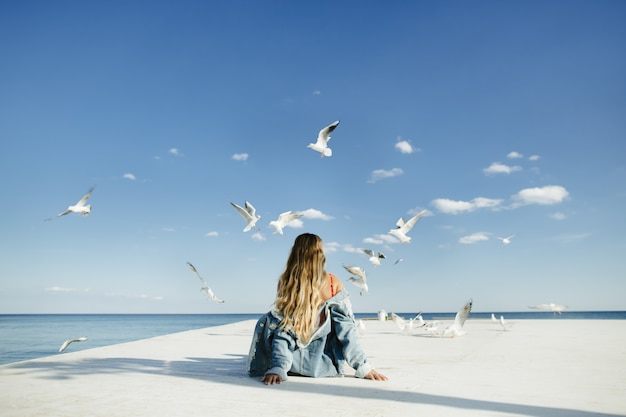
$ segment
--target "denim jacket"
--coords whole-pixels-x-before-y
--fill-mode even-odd
[[[362,378],[373,369],[358,341],[357,330],[348,292],[344,289],[325,302],[320,309],[320,314],[324,312],[325,320],[314,333],[308,343],[302,344],[290,329],[280,329],[282,316],[280,312],[273,310],[263,315],[256,324],[248,357],[247,370],[250,376],[263,376],[267,374],[278,374],[282,380],[286,380],[288,373],[314,377],[344,376],[344,362],[354,369],[357,377]]]

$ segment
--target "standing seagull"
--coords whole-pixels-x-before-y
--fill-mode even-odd
[[[362,249],[362,251],[366,254],[370,256],[369,261],[375,266],[380,266],[381,264],[380,259],[386,259],[385,255],[380,252],[374,253],[374,251],[370,249]]]
[[[446,328],[443,333],[443,337],[450,337],[461,336],[467,333],[462,330],[463,326],[471,311],[472,305],[473,303],[471,299],[464,305],[462,309],[457,312],[454,323]]]
[[[216,296],[208,285],[207,283],[201,276],[198,272],[196,268],[189,262],[187,262],[187,263],[189,267],[203,283],[203,287],[201,287],[201,291],[203,291],[208,298],[210,298],[217,303],[224,303],[224,301],[220,299]]]
[[[81,336],[81,337],[69,339],[64,342],[59,349],[59,352],[63,352],[71,343],[76,342],[86,341],[87,339],[87,337],[85,336]]]
[[[339,119],[324,128],[319,132],[316,143],[310,143],[307,147],[321,153],[321,157],[328,156],[329,158],[332,154],[332,150],[326,145],[331,138],[329,133],[333,132],[339,123]]]
[[[514,234],[504,238],[502,237],[498,237],[499,241],[500,239],[504,245],[507,245],[511,243],[511,239],[515,236]]]
[[[292,211],[288,211],[280,214],[277,220],[270,221],[269,225],[275,228],[274,234],[278,233],[283,235],[283,228],[287,226],[290,222],[299,218],[303,216],[303,213],[293,213]]]
[[[348,280],[358,287],[361,288],[360,295],[363,295],[363,291],[368,292],[368,288],[367,283],[366,274],[362,267],[354,266],[344,266],[344,267],[349,273],[353,275]]]
[[[262,217],[256,214],[256,210],[247,200],[245,203],[245,209],[238,205],[234,203],[230,203],[241,215],[243,217],[247,224],[243,231],[243,232],[247,232],[253,228],[258,229],[256,226],[256,222]]]
[[[91,205],[84,205],[90,197],[95,187],[94,185],[75,205],[70,206],[64,211],[58,214],[55,218],[57,218],[68,214],[73,212],[78,213],[84,216],[88,216],[91,210]],[[53,218],[48,218],[44,221],[49,221],[55,219]]]
[[[508,323],[504,318],[501,314],[499,322],[504,331],[508,330],[507,329]]]
[[[418,220],[426,213],[426,209],[422,211],[405,222],[402,216],[396,223],[396,228],[391,230],[387,233],[394,236],[400,240],[402,244],[406,243],[410,243],[411,237],[406,235],[413,227]]]

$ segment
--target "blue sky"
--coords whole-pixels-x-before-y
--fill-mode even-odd
[[[626,201],[626,24],[626,2],[600,1],[295,2],[245,1],[3,2],[0,6],[0,117],[0,178],[3,213],[0,225],[0,313],[258,313],[268,309],[294,238],[303,231],[319,234],[326,244],[327,269],[347,283],[355,312],[455,311],[472,297],[475,311],[526,311],[529,305],[554,302],[576,310],[626,310],[626,228],[622,211]],[[406,219],[424,209],[428,211],[409,233],[413,242],[402,245],[387,233],[401,216]],[[330,141],[333,156],[323,158],[307,147],[323,126],[341,120]],[[259,231],[242,232],[245,222],[229,203],[244,204],[247,199],[257,208]],[[273,234],[269,222],[288,209],[306,214],[282,235]],[[90,216],[72,214],[44,222],[80,199],[93,185]],[[358,265],[367,271],[369,292],[361,297],[341,265]],[[192,262],[224,304],[207,301],[186,262]],[[386,259],[375,268],[361,248],[384,252]],[[507,246],[497,238],[516,235]]]

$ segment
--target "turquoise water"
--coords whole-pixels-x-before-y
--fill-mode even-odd
[[[156,314],[144,315],[139,314],[73,315],[0,315],[0,365],[10,363],[44,357],[58,354],[59,347],[67,339],[87,335],[88,341],[72,343],[64,352],[70,352],[144,339],[167,334],[227,324],[248,320],[256,320],[261,314],[172,314],[160,315]],[[498,318],[501,314],[507,319],[535,319],[558,320],[580,319],[621,320],[626,319],[626,311],[570,312],[559,314],[548,312],[493,312]],[[423,313],[423,319],[428,320],[454,318],[455,313]],[[472,313],[470,317],[474,319],[490,319],[490,313]],[[376,318],[378,313],[358,313],[356,318]],[[414,317],[417,313],[397,313],[404,318]]]

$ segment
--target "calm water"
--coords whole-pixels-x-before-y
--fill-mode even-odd
[[[0,315],[0,365],[58,354],[58,349],[66,339],[87,335],[88,341],[71,344],[64,352],[69,352],[133,341],[173,333],[233,323],[248,320],[256,320],[261,314],[196,314],[186,315],[170,314],[164,315],[152,314],[112,315]],[[565,312],[561,315],[548,312],[493,312],[498,318],[501,314],[507,319],[535,319],[558,320],[579,319],[626,320],[626,311],[604,311],[602,312]],[[453,319],[456,313],[422,313],[424,320],[445,319]],[[472,313],[470,319],[490,319],[490,313]],[[377,318],[377,313],[365,314],[359,313],[356,318]],[[416,313],[397,313],[406,318],[414,317]]]

